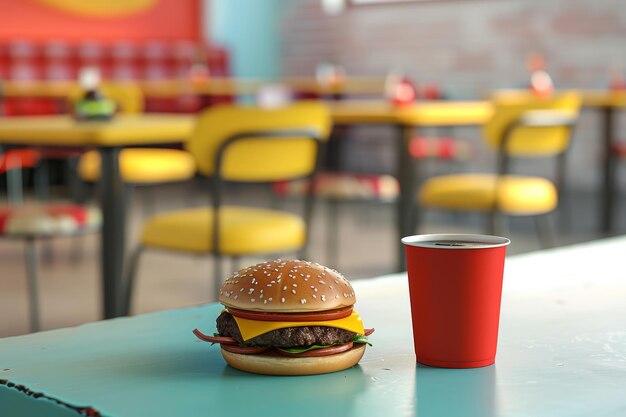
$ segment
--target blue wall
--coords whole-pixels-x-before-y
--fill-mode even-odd
[[[283,0],[212,0],[210,12],[210,38],[217,43],[226,46],[229,50],[231,58],[232,75],[247,78],[271,78],[280,76],[281,61],[279,24],[281,11],[287,2]]]

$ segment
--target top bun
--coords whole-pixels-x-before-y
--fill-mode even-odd
[[[338,272],[313,262],[294,260],[277,260],[264,262],[240,270],[227,279],[222,286],[219,296],[219,302],[228,307],[254,311],[273,312],[310,312],[331,310],[351,306],[356,302],[354,291],[349,282]]]

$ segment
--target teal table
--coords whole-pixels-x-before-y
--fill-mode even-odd
[[[359,366],[339,373],[306,377],[271,377],[246,374],[225,366],[217,347],[196,340],[190,331],[197,326],[208,332],[213,331],[213,321],[221,308],[215,304],[99,322],[87,325],[0,340],[0,416],[74,416],[78,415],[127,416],[385,416],[625,416],[626,412],[626,277],[623,266],[626,238],[617,238],[594,243],[507,258],[498,355],[495,366],[470,370],[449,370],[416,366],[413,354],[405,275],[397,275],[355,282],[358,299],[357,307],[367,326],[377,327],[373,342]]]

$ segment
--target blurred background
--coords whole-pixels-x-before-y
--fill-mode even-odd
[[[487,106],[502,91],[524,91],[535,97],[551,96],[562,91],[576,91],[582,101],[561,170],[555,175],[554,166],[525,157],[514,163],[515,170],[554,180],[559,186],[559,205],[543,211],[551,213],[552,240],[547,246],[525,216],[512,216],[502,231],[512,238],[509,255],[621,234],[626,230],[626,118],[626,5],[620,0],[141,0],[112,1],[46,0],[0,0],[0,201],[0,277],[0,338],[33,331],[32,314],[40,316],[40,330],[74,325],[102,318],[100,233],[27,234],[8,226],[13,219],[31,212],[23,205],[61,200],[99,207],[98,167],[89,176],[84,153],[87,147],[40,146],[37,137],[15,144],[15,132],[3,133],[2,123],[20,118],[35,126],[43,119],[26,119],[34,116],[79,118],[77,101],[91,99],[83,92],[98,90],[117,103],[118,114],[129,108],[111,93],[116,83],[135,87],[140,95],[137,114],[168,113],[193,119],[208,109],[230,104],[272,108],[304,98],[328,102],[335,122],[322,164],[323,178],[317,184],[318,199],[309,231],[309,258],[342,271],[349,279],[364,279],[397,272],[396,204],[403,197],[417,206],[429,203],[414,197],[415,191],[439,175],[498,171],[498,153],[484,142],[483,122],[424,122],[417,116],[408,122],[414,177],[408,189],[398,183],[397,114],[410,114],[413,107],[434,103],[481,103]],[[213,257],[151,251],[142,256],[131,312],[135,314],[215,301]],[[186,180],[149,179],[122,197],[127,211],[125,242],[127,253],[140,241],[144,225],[155,214],[209,204],[212,200],[206,180],[194,170]],[[267,187],[230,183],[225,192],[228,203],[298,211],[293,186],[279,182]],[[484,213],[455,210],[428,210],[420,220],[419,232],[485,232]],[[35,265],[39,290],[34,297],[26,272]],[[337,113],[366,109],[348,122],[337,122]],[[241,267],[267,258],[263,253],[242,258]],[[224,262],[224,274],[232,272],[238,264]],[[26,248],[31,242],[37,250],[31,259]],[[17,181],[11,172],[22,171]]]

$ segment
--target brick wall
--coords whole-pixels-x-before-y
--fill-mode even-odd
[[[526,56],[535,50],[545,55],[548,67],[557,87],[603,88],[607,85],[610,66],[626,71],[626,0],[447,0],[375,6],[348,7],[341,15],[329,16],[322,11],[320,0],[297,0],[287,3],[282,22],[283,38],[282,51],[284,75],[313,75],[318,61],[333,61],[342,65],[348,74],[382,76],[392,69],[403,70],[419,83],[437,82],[451,98],[481,98],[491,89],[526,85],[528,78],[525,63]],[[585,111],[574,139],[574,144],[569,160],[573,186],[590,187],[598,185],[600,156],[598,131],[599,121],[594,111]],[[490,157],[488,152],[481,149],[480,164]],[[461,131],[461,135],[477,137],[476,131]]]
[[[491,88],[520,85],[526,82],[525,56],[537,50],[545,55],[549,69],[558,87],[601,87],[606,85],[610,65],[626,69],[626,2],[622,0],[447,0],[376,6],[349,7],[339,16],[326,16],[321,9],[320,0],[298,0],[291,3],[284,15],[283,68],[285,75],[304,75],[313,73],[317,62],[321,60],[333,60],[344,66],[349,74],[370,75],[383,75],[391,69],[401,69],[418,80],[440,82],[454,96],[476,96]]]

